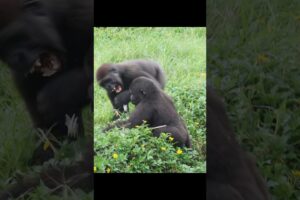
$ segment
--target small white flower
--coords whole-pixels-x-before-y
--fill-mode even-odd
[[[68,136],[73,137],[77,137],[78,135],[78,122],[77,124],[78,117],[76,117],[74,113],[71,118],[70,116],[66,114],[65,116],[66,118],[65,125],[67,126],[68,132]]]
[[[126,113],[128,110],[128,106],[127,105],[123,105],[123,108]]]

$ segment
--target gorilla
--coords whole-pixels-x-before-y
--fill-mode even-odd
[[[266,184],[261,176],[251,155],[243,151],[236,139],[232,129],[230,126],[223,103],[216,95],[212,88],[208,86],[207,91],[207,196],[206,200],[266,200],[270,199],[269,192],[268,194]]]
[[[128,111],[128,104],[130,101],[129,87],[132,81],[137,78],[142,76],[149,78],[158,82],[161,89],[163,89],[165,85],[165,75],[161,67],[157,62],[150,60],[131,60],[115,64],[103,64],[97,71],[96,76],[97,80],[101,87],[102,87],[106,90],[112,104],[115,109],[120,112]],[[117,114],[114,118],[118,118]]]
[[[93,55],[93,0],[82,1],[78,0],[20,0],[20,4],[21,10],[16,18],[8,23],[0,29],[0,59],[9,66],[17,87],[25,102],[30,114],[35,127],[47,132],[49,130],[58,139],[62,139],[68,136],[80,136],[84,135],[83,124],[81,115],[81,111],[83,107],[91,102],[92,97],[91,90],[93,79],[93,68],[91,59]],[[37,159],[46,160],[53,156],[53,152],[49,152],[49,155],[39,155]],[[37,152],[41,152],[38,148]]]
[[[186,127],[182,119],[178,114],[171,98],[163,92],[160,86],[157,82],[150,78],[144,77],[140,77],[135,79],[134,79],[130,86],[129,90],[130,96],[131,101],[136,107],[134,111],[130,116],[129,120],[119,121],[105,128],[104,131],[105,132],[115,127],[135,128],[138,125],[142,125],[145,120],[151,129],[154,136],[159,137],[162,132],[170,134],[174,139],[174,144],[181,147],[185,146],[191,149],[191,140]]]

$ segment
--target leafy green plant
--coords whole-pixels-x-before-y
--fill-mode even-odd
[[[106,173],[119,172],[123,172],[128,173],[132,172],[151,173],[168,173],[184,171],[187,172],[203,172],[205,169],[205,164],[204,157],[195,150],[184,148],[174,147],[168,134],[162,134],[160,138],[153,137],[150,129],[144,126],[139,127],[131,130],[125,129],[121,130],[115,129],[107,133],[106,137],[99,139],[99,136],[95,139],[100,142],[97,142],[94,148],[99,156],[95,156],[95,162],[96,172]],[[197,166],[198,161],[202,165]]]
[[[299,136],[300,128],[299,124],[300,118],[299,94],[300,94],[299,52],[295,46],[300,40],[298,31],[300,27],[299,18],[300,1],[292,1],[287,4],[279,0],[274,0],[271,5],[269,1],[250,1],[246,2],[213,0],[208,2],[208,31],[208,73],[209,79],[217,89],[220,96],[224,97],[228,113],[237,136],[243,148],[251,152],[256,156],[259,169],[266,180],[273,199],[280,200],[292,199],[298,200],[300,196],[300,177],[299,173],[300,153]]]

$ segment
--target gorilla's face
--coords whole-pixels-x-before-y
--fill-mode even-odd
[[[0,57],[16,72],[20,75],[25,76],[32,74],[38,74],[42,76],[51,76],[61,69],[63,61],[62,56],[64,50],[58,34],[49,19],[45,16],[40,16],[30,15],[25,13],[8,26],[4,28],[0,31]]]
[[[135,105],[139,104],[142,100],[144,97],[143,93],[144,95],[144,92],[142,90],[138,91],[135,89],[131,89],[129,90],[130,92],[130,101]]]
[[[156,95],[159,90],[159,85],[158,87],[157,83],[150,79],[145,77],[141,77],[135,79],[130,86],[130,94],[131,94],[130,98],[133,104],[136,105],[138,104],[145,99],[150,99],[153,97],[154,99]]]
[[[100,86],[107,90],[107,92],[117,94],[121,93],[124,89],[123,84],[123,82],[117,69],[118,68],[111,66],[106,75],[100,81]]]
[[[10,51],[10,53],[7,58],[7,63],[11,66],[13,70],[18,72],[20,74],[24,75],[25,77],[32,74],[36,74],[40,76],[47,77],[51,76],[60,70],[61,70],[62,66],[62,59],[55,53],[46,49],[40,48],[32,49],[28,50],[27,48],[17,48],[13,51]]]

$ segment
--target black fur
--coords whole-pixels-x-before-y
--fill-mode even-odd
[[[171,134],[174,140],[176,146],[182,146],[191,147],[191,141],[186,127],[182,119],[178,114],[174,105],[170,97],[163,92],[157,82],[145,77],[141,77],[135,79],[130,86],[131,99],[132,103],[136,105],[135,111],[131,114],[129,119],[125,121],[118,121],[114,124],[107,127],[104,131],[106,131],[114,127],[121,127],[134,128],[135,126],[143,124],[143,120],[153,129],[152,131],[155,136],[159,137],[162,132]]]
[[[134,79],[142,76],[147,77],[158,82],[161,88],[164,88],[165,84],[165,77],[164,73],[162,69],[158,63],[150,60],[131,60],[115,64],[103,64],[97,71],[96,77],[98,82],[100,86],[106,89],[108,95],[114,108],[121,112],[124,112],[124,105],[128,107],[128,104],[130,100],[130,96],[128,90],[131,83]],[[116,91],[117,87],[121,87],[121,91]]]
[[[78,0],[22,0],[22,11],[16,19],[0,30],[0,59],[6,63],[10,68],[17,87],[25,101],[27,107],[33,120],[34,126],[46,131],[53,125],[52,134],[58,138],[65,137],[68,131],[65,124],[66,114],[70,116],[75,115],[78,119],[78,135],[84,135],[81,114],[82,107],[89,103],[92,97],[89,91],[93,81],[93,68],[91,60],[93,53],[93,0],[84,1]],[[50,156],[45,156],[44,160]]]
[[[206,200],[266,200],[270,199],[265,182],[261,176],[255,164],[254,158],[242,150],[236,139],[227,117],[225,109],[221,100],[217,97],[212,88],[208,87],[207,92],[207,196]]]

